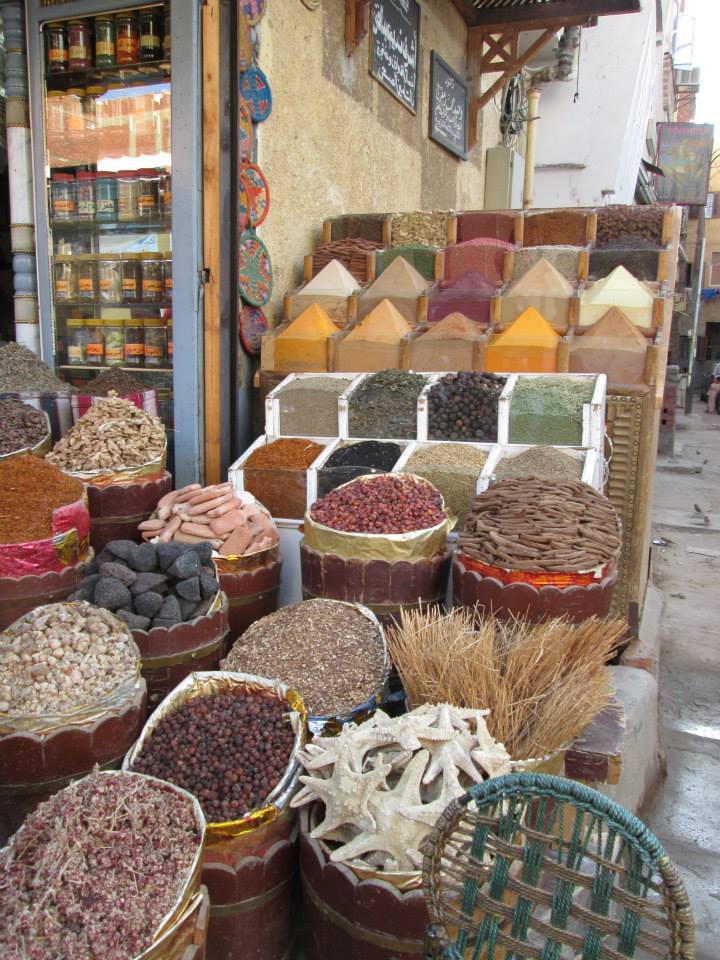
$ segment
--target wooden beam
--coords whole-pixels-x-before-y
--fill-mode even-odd
[[[488,89],[477,97],[473,97],[471,103],[471,110],[474,112],[481,109],[492,99],[495,94],[501,90],[508,81],[520,71],[527,62],[556,35],[553,29],[545,29],[541,35],[519,56],[510,64]]]
[[[347,56],[351,56],[368,31],[369,23],[369,0],[345,0],[345,47]]]
[[[221,478],[221,440],[222,420],[221,397],[222,357],[221,344],[220,237],[219,228],[225,213],[221,206],[221,177],[220,164],[221,148],[219,63],[220,41],[220,0],[207,0],[202,10],[203,90],[202,94],[203,154],[203,264],[209,271],[209,279],[204,288],[204,414],[205,484],[217,483]]]

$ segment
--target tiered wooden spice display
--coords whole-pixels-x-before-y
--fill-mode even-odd
[[[677,257],[679,219],[675,209],[615,206],[593,210],[422,212],[341,216],[324,221],[322,245],[305,260],[305,285],[285,298],[285,323],[268,338],[259,379],[262,398],[289,372],[334,371],[361,373],[390,367],[438,372],[458,369],[506,373],[604,373],[608,376],[606,490],[623,519],[623,550],[614,607],[636,624],[648,573],[650,505],[659,409],[661,405]]]

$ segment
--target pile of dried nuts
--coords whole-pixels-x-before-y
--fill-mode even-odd
[[[207,614],[219,589],[219,585],[211,559],[212,549],[209,543],[187,545],[178,543],[136,544],[128,540],[111,541],[94,562],[87,567],[87,572],[72,599],[92,602],[98,607],[110,610],[133,630],[148,630],[158,627],[169,628]]]
[[[60,603],[39,607],[22,617],[0,635],[0,713],[13,717],[67,714],[108,697],[122,684],[136,676],[139,669],[139,652],[127,628],[111,614],[88,603]]]
[[[76,423],[47,456],[48,460],[66,471],[95,471],[133,467],[158,459],[164,451],[166,439],[164,426],[159,418],[138,408],[132,403],[111,392],[107,398],[99,399]]]
[[[46,417],[38,410],[19,400],[13,399],[2,399],[0,403],[0,455],[4,455],[21,449],[34,447],[48,435],[49,429]]]
[[[167,494],[158,501],[155,517],[138,524],[143,539],[161,542],[198,543],[208,540],[222,556],[246,556],[276,546],[279,540],[275,525],[268,511],[248,492],[235,491],[231,483],[226,482],[206,487],[193,484]]]
[[[177,784],[197,796],[209,822],[223,822],[238,819],[261,805],[283,776],[290,760],[296,737],[287,714],[288,704],[276,697],[237,688],[186,700],[173,712],[163,717],[149,736],[133,763],[134,769]]]
[[[620,548],[620,540],[618,519],[614,508],[608,499],[581,481],[549,482],[533,477],[504,479],[477,497],[458,541],[459,548],[469,556],[483,563],[518,570],[560,572],[588,571],[616,559]]]
[[[312,716],[343,716],[355,707],[366,702],[380,691],[385,677],[385,651],[381,633],[377,625],[353,606],[333,600],[314,599],[285,607],[257,621],[238,639],[221,665],[222,669],[278,679],[300,693]]]
[[[375,477],[359,478],[315,501],[310,508],[310,517],[318,523],[343,532],[374,534],[399,534],[433,527],[443,522],[446,518],[441,494],[429,483],[411,476],[383,474]]]
[[[201,841],[201,823],[191,798],[169,786],[132,773],[96,772],[69,786],[38,807],[0,853],[0,956],[17,960],[40,958],[47,960],[123,960],[143,954],[154,941],[163,918],[170,912],[188,883]]]

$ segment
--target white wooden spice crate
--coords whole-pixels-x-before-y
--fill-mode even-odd
[[[247,461],[256,450],[273,442],[279,438],[263,434],[253,442],[235,462],[229,467],[228,478],[234,489],[239,491],[246,490],[245,481],[245,472],[244,468]],[[316,461],[337,441],[333,438],[309,437],[307,439],[323,446],[324,450],[305,471],[306,507],[316,499],[315,493],[316,487],[311,488],[311,483],[316,483],[316,474],[311,473]],[[273,514],[273,519],[278,523],[282,522],[290,524],[300,522],[302,518],[290,518],[278,517]],[[257,470],[266,469],[269,474],[273,469],[280,470],[284,468],[252,468]],[[256,497],[262,502],[262,496]]]
[[[322,469],[326,462],[336,450],[348,443],[352,444],[364,442],[394,443],[400,447],[402,451],[399,462],[403,457],[407,448],[415,442],[391,438],[339,438],[331,443],[326,449],[308,469],[308,478],[307,482],[308,498],[307,507],[311,505],[318,496],[318,474]],[[390,472],[397,472],[397,464],[396,464]]]
[[[302,380],[324,378],[348,381],[346,391],[351,388],[355,380],[361,380],[363,375],[358,376],[354,374],[340,373],[291,373],[271,391],[267,395],[265,402],[265,434],[272,437],[289,436],[300,436],[300,434],[283,434],[281,430],[281,407],[280,394],[293,383]],[[340,436],[339,425],[332,437]]]
[[[582,472],[579,479],[603,493],[603,461],[595,449],[586,449],[564,446],[554,446],[557,450],[570,457],[582,461]],[[483,492],[488,489],[494,477],[498,463],[502,460],[519,455],[533,448],[534,445],[508,444],[499,444],[494,446],[484,466],[479,479],[478,493]],[[552,479],[547,482],[552,485]]]
[[[374,373],[366,373],[360,375],[344,393],[340,395],[338,402],[339,404],[339,423],[340,437],[344,439],[363,439],[350,436],[349,429],[349,399],[351,395],[367,377],[375,375]],[[421,406],[420,399],[429,387],[427,383],[418,399],[416,435],[420,439],[421,421]],[[440,376],[439,374],[416,371],[405,371],[409,373],[416,373],[429,378]],[[374,438],[377,439],[388,439],[393,440],[396,438]]]
[[[583,423],[582,438],[579,444],[555,446],[567,446],[594,449],[601,457],[604,449],[605,427],[605,408],[607,385],[606,374],[540,373],[508,374],[508,380],[500,396],[498,407],[498,443],[506,445],[510,444],[510,416],[513,394],[517,383],[521,380],[544,378],[561,379],[571,381],[594,381],[594,387],[591,402],[583,404]]]
[[[429,440],[429,413],[428,394],[433,385],[439,381],[444,377],[451,375],[447,371],[441,372],[426,373],[429,379],[428,383],[418,398],[418,427],[417,438],[419,442],[437,442],[470,443],[475,445],[486,446],[490,445],[496,441],[479,441],[457,440],[433,441]],[[506,374],[496,374],[499,376],[510,376]]]

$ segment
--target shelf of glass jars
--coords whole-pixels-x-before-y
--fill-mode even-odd
[[[62,91],[74,87],[87,87],[87,85],[96,85],[97,81],[108,83],[135,83],[140,80],[163,81],[170,79],[171,69],[171,62],[167,60],[138,62],[127,64],[103,66],[95,66],[81,70],[76,70],[53,73],[47,73],[45,78],[47,91],[58,90]]]
[[[96,233],[110,233],[163,232],[171,232],[171,216],[149,219],[143,219],[123,221],[100,221],[96,220],[78,221],[51,219],[50,225],[53,232]]]
[[[106,364],[98,364],[94,365],[82,364],[57,363],[56,369],[65,371],[82,372],[93,372],[97,373],[105,369],[115,366],[131,374],[139,373],[172,375],[173,371],[172,367],[164,367]]]
[[[172,309],[172,300],[165,300],[153,302],[143,302],[115,301],[80,299],[76,300],[56,299],[53,301],[56,308],[88,309],[92,310],[96,309],[117,308],[136,310],[149,310]]]

